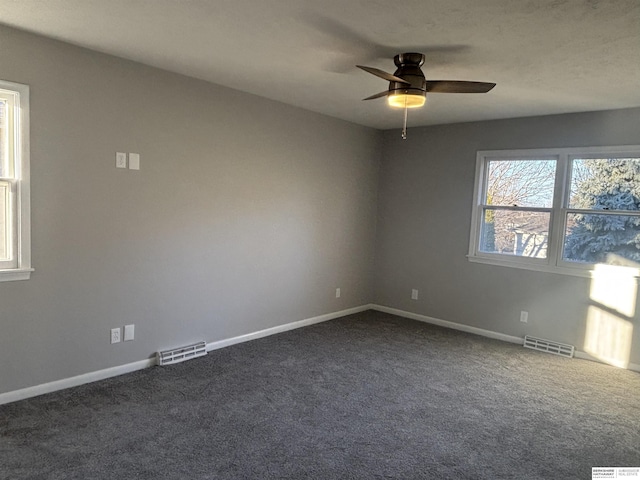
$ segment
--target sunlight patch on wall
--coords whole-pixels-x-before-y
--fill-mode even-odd
[[[635,314],[635,308],[637,296],[637,269],[621,266],[600,264],[595,267],[591,284],[590,298],[593,303],[588,310],[584,350],[603,362],[622,368],[628,367],[630,357],[633,329],[633,325],[630,320]]]
[[[587,328],[584,348],[586,352],[592,355],[603,362],[622,368],[627,368],[629,363],[633,325],[628,321],[595,306],[590,306],[588,311]]]
[[[612,265],[599,264],[594,267],[590,296],[592,301],[610,309],[614,310],[627,317],[633,317],[635,313],[636,297],[637,291],[636,276],[637,270],[629,268]]]

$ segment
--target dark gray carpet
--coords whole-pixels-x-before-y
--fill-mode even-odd
[[[0,479],[377,479],[591,479],[591,466],[640,466],[640,375],[600,364],[535,352],[513,345],[371,311],[211,352],[207,357],[168,367],[158,367],[0,407]]]

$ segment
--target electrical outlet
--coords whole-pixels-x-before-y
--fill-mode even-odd
[[[417,289],[412,289],[411,298],[413,300],[418,300],[418,297],[419,293]]]
[[[121,329],[119,328],[114,328],[112,329],[111,330],[111,344],[118,343],[121,341]]]
[[[520,316],[520,322],[524,323],[528,323],[528,312],[526,311],[521,311]]]
[[[340,288],[336,288],[335,295],[336,298],[340,298],[341,296],[341,290]]]
[[[127,157],[126,153],[120,152],[116,152],[116,168],[127,168]]]

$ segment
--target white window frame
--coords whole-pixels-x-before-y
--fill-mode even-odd
[[[477,152],[472,215],[468,259],[472,262],[553,273],[591,277],[595,264],[565,261],[563,257],[564,237],[566,229],[567,212],[584,212],[581,210],[567,207],[569,202],[572,158],[600,158],[607,155],[619,157],[640,157],[640,145],[630,145],[627,146],[551,148],[518,150],[494,150]],[[551,217],[548,235],[547,258],[539,258],[484,252],[480,251],[481,229],[485,196],[487,170],[489,162],[493,160],[543,160],[554,159],[557,163],[553,203],[551,208],[523,207],[506,207],[515,210],[550,212]],[[607,213],[607,211],[590,210],[586,213]],[[640,270],[632,268],[634,276],[640,276]],[[625,214],[631,212],[617,211],[611,214]],[[636,210],[632,215],[640,215]]]
[[[7,177],[1,177],[2,180],[9,181],[11,187],[9,207],[9,218],[7,222],[11,233],[11,258],[9,262],[0,262],[0,282],[20,280],[28,280],[33,269],[31,263],[30,193],[30,159],[29,116],[29,86],[17,83],[0,80],[0,96],[6,100],[11,110],[8,118],[9,142],[10,146],[7,160],[9,165]]]

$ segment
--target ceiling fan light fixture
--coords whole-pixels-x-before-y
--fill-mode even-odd
[[[387,98],[388,104],[389,106],[397,108],[418,108],[424,106],[426,99],[426,93],[413,93],[399,92],[397,93],[390,93]]]
[[[398,54],[394,58],[394,63],[398,69],[392,74],[377,68],[357,65],[357,67],[389,82],[388,90],[369,96],[363,100],[369,100],[386,97],[389,107],[400,108],[404,110],[404,120],[402,138],[406,140],[406,132],[408,109],[423,107],[426,101],[426,93],[486,93],[495,87],[496,83],[452,80],[433,80],[427,81],[420,67],[424,64],[425,58],[424,54],[412,52]]]

